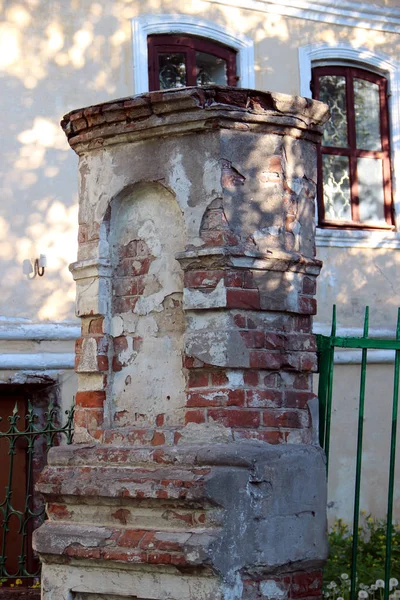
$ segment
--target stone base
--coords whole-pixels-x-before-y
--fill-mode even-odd
[[[321,568],[327,556],[326,537],[326,481],[324,455],[319,447],[301,445],[272,446],[265,444],[244,442],[196,446],[192,445],[156,448],[97,446],[72,446],[52,449],[39,486],[48,503],[49,520],[34,533],[35,547],[43,561],[43,600],[67,597],[76,600],[95,600],[99,598],[188,599],[299,598],[321,595]]]

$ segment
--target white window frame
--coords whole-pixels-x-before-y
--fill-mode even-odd
[[[254,41],[237,31],[233,31],[222,27],[212,22],[194,16],[178,14],[161,14],[157,15],[145,15],[132,19],[133,55],[134,94],[149,92],[148,73],[148,57],[147,36],[158,34],[182,34],[203,37],[224,44],[237,51],[237,67],[239,79],[238,83],[241,88],[255,88]]]
[[[362,230],[333,230],[318,228],[317,233],[317,246],[333,246],[348,247],[356,245],[360,247],[385,247],[400,248],[400,192],[396,180],[400,183],[400,63],[387,55],[372,51],[366,48],[355,48],[347,44],[331,45],[319,43],[314,45],[299,47],[300,88],[300,95],[307,97],[312,97],[312,92],[310,87],[312,75],[312,68],[322,63],[327,64],[347,64],[356,66],[382,74],[388,80],[390,133],[392,172],[392,185],[397,233]]]

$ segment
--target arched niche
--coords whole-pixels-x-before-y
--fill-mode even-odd
[[[184,315],[182,307],[183,273],[175,255],[185,249],[186,237],[183,217],[174,195],[160,183],[144,182],[131,186],[116,197],[111,204],[109,214],[109,248],[112,271],[111,281],[110,328],[113,344],[111,373],[108,394],[112,426],[150,427],[156,425],[177,425],[182,423],[185,401],[185,382],[182,370]]]

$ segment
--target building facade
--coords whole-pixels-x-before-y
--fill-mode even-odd
[[[318,208],[315,215],[317,256],[325,263],[319,281],[314,331],[329,331],[332,305],[338,304],[340,328],[361,331],[365,304],[370,305],[372,328],[378,336],[393,335],[399,296],[400,134],[400,9],[397,0],[374,2],[346,0],[312,2],[284,0],[125,0],[107,1],[0,0],[0,70],[2,77],[1,211],[0,269],[2,281],[0,317],[0,381],[4,398],[17,393],[27,399],[39,385],[45,395],[57,391],[59,405],[68,409],[78,385],[74,370],[74,344],[80,330],[74,307],[75,286],[68,267],[77,257],[77,157],[71,152],[58,121],[72,109],[165,87],[215,83],[331,100],[332,117],[319,157],[320,184]],[[359,356],[344,352],[337,356],[337,403],[334,410],[334,425],[342,452],[338,454],[331,489],[332,512],[347,519],[348,482],[352,480],[355,413],[351,403],[358,385]],[[385,494],[380,498],[382,462],[391,407],[385,405],[384,391],[392,369],[390,352],[370,352],[371,381],[366,428],[372,447],[367,450],[367,478],[375,483],[371,492],[365,491],[364,506],[368,513],[381,514]],[[268,244],[280,233],[270,229]],[[35,260],[44,257],[35,271]],[[292,232],[289,218],[286,232]]]

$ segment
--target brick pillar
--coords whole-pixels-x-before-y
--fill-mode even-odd
[[[321,596],[321,568],[326,557],[325,472],[323,455],[315,440],[315,399],[310,378],[316,367],[315,341],[312,331],[316,285],[321,263],[315,259],[314,209],[316,188],[316,149],[327,112],[324,104],[296,97],[230,88],[207,87],[152,93],[71,112],[61,124],[80,160],[80,214],[78,262],[71,267],[77,286],[77,314],[82,320],[82,336],[76,350],[79,390],[77,394],[74,446],[53,448],[38,488],[48,501],[49,520],[36,532],[35,545],[43,560],[43,599],[97,600],[102,597],[189,600],[301,599]]]

